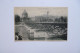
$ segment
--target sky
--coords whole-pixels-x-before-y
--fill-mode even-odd
[[[44,15],[46,15],[48,10],[49,14],[49,15],[56,16],[68,16],[68,8],[66,7],[15,7],[14,10],[14,15],[17,14],[20,16],[22,16],[23,11],[26,10],[26,12],[27,12],[29,17],[39,16]]]

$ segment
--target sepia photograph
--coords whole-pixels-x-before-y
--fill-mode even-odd
[[[80,34],[79,36],[80,32],[80,0],[69,0],[71,1],[67,0],[1,0],[0,3],[0,8],[1,6],[0,11],[0,53],[80,53]]]
[[[68,30],[68,26],[67,28],[68,22],[68,8],[66,7],[14,7],[14,40],[17,41],[55,41],[53,40],[60,41],[65,40],[66,42],[67,38],[68,34],[67,35]]]

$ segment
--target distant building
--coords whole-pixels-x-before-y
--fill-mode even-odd
[[[24,18],[28,18],[28,14],[25,9],[22,14],[23,19]]]
[[[35,16],[35,22],[59,22],[63,21],[63,16],[61,19],[60,16],[57,16],[49,15],[49,11],[47,11],[46,14],[39,16]],[[66,20],[65,21],[66,23]]]
[[[28,14],[25,9],[22,14],[22,16],[21,20],[25,22],[29,22],[30,20],[29,16],[28,18]]]

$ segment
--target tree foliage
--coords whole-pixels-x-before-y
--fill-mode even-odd
[[[15,15],[15,22],[20,22],[20,16],[19,15]]]

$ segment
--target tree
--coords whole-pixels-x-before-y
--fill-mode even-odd
[[[19,15],[15,15],[15,22],[20,22],[20,16]]]
[[[63,21],[64,23],[64,19],[62,15],[60,19],[62,23]]]

